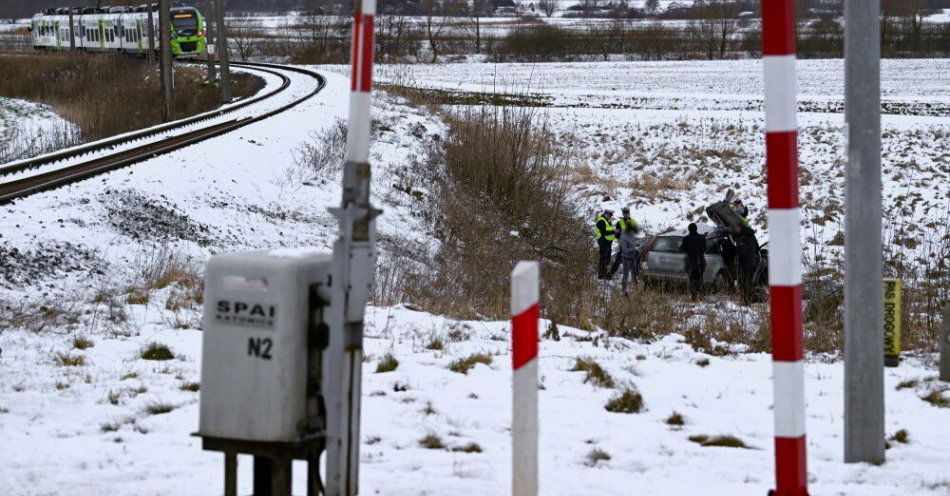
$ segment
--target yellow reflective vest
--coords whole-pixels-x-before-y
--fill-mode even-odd
[[[628,222],[622,217],[616,222],[616,230],[620,232],[626,231]],[[638,227],[637,222],[632,218],[629,219],[629,224],[632,225],[635,231]]]
[[[608,241],[613,241],[616,239],[614,226],[602,215],[595,220],[595,229],[596,237],[598,240],[602,238]],[[598,225],[603,220],[605,228],[603,233]]]

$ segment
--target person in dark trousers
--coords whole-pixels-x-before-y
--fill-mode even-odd
[[[697,225],[691,222],[688,227],[689,234],[684,237],[679,247],[680,251],[686,254],[687,258],[687,270],[689,274],[691,299],[695,300],[703,295],[703,274],[706,267],[705,256],[706,240],[705,236],[698,233]]]
[[[599,253],[598,268],[598,279],[607,279],[613,243],[616,237],[616,232],[614,226],[611,221],[613,214],[613,210],[607,209],[595,220],[595,236],[597,241]]]
[[[628,275],[632,285],[636,285],[636,281],[638,272],[638,266],[640,253],[636,246],[636,241],[635,234],[636,226],[628,223],[625,230],[621,232],[620,241],[620,257],[622,261],[622,290],[626,295]]]
[[[627,206],[621,209],[622,216],[614,225],[616,233],[620,236],[630,228],[632,229],[632,234],[635,235],[639,230],[638,224],[630,215],[630,210]],[[622,251],[618,251],[608,274],[608,278],[612,279],[620,267],[622,262]]]
[[[739,287],[743,302],[747,304],[755,300],[755,277],[760,261],[760,248],[755,236],[755,230],[745,225],[736,225],[733,229],[733,238],[736,249],[736,262]]]

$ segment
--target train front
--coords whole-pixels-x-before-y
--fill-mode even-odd
[[[171,44],[172,53],[176,57],[184,58],[193,57],[204,54],[206,50],[205,30],[202,16],[196,9],[188,7],[174,8],[170,10],[173,33]]]

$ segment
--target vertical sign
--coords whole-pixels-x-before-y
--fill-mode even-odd
[[[802,278],[798,188],[797,119],[796,85],[795,0],[763,0],[762,5],[766,148],[769,243],[770,320],[772,333],[775,441],[776,496],[807,496],[805,413],[801,296]]]
[[[513,271],[511,277],[512,351],[513,359],[512,448],[513,496],[536,496],[538,492],[538,369],[537,365],[539,314],[539,266],[537,262],[520,261]]]
[[[902,283],[900,279],[886,278],[883,285],[884,325],[884,360],[885,366],[892,367],[897,367],[899,363],[901,331],[901,313]]]

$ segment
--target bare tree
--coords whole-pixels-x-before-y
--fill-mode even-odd
[[[584,16],[588,18],[593,17],[594,12],[600,10],[600,0],[581,0],[579,4],[584,15]]]
[[[697,10],[699,20],[698,25],[699,33],[702,39],[707,57],[712,60],[717,51],[720,58],[725,58],[731,37],[736,32],[737,24],[734,5],[729,4],[721,0],[715,0],[709,2]]]
[[[443,41],[442,37],[448,18],[447,13],[441,0],[420,0],[418,4],[419,12],[423,19],[424,29],[431,53],[431,62],[434,63],[438,61],[438,54]]]
[[[654,13],[658,11],[659,9],[659,0],[646,0],[645,5],[645,9],[649,12]]]
[[[468,8],[471,21],[469,28],[472,34],[472,43],[474,52],[480,54],[482,50],[482,44],[483,40],[482,35],[481,17],[489,14],[491,4],[491,0],[471,0],[471,4]]]
[[[234,23],[229,29],[229,38],[238,55],[242,61],[246,61],[256,53],[260,36],[260,23],[249,21],[238,27],[234,27]]]
[[[551,17],[556,10],[557,6],[557,0],[538,0],[538,7],[547,17]]]

